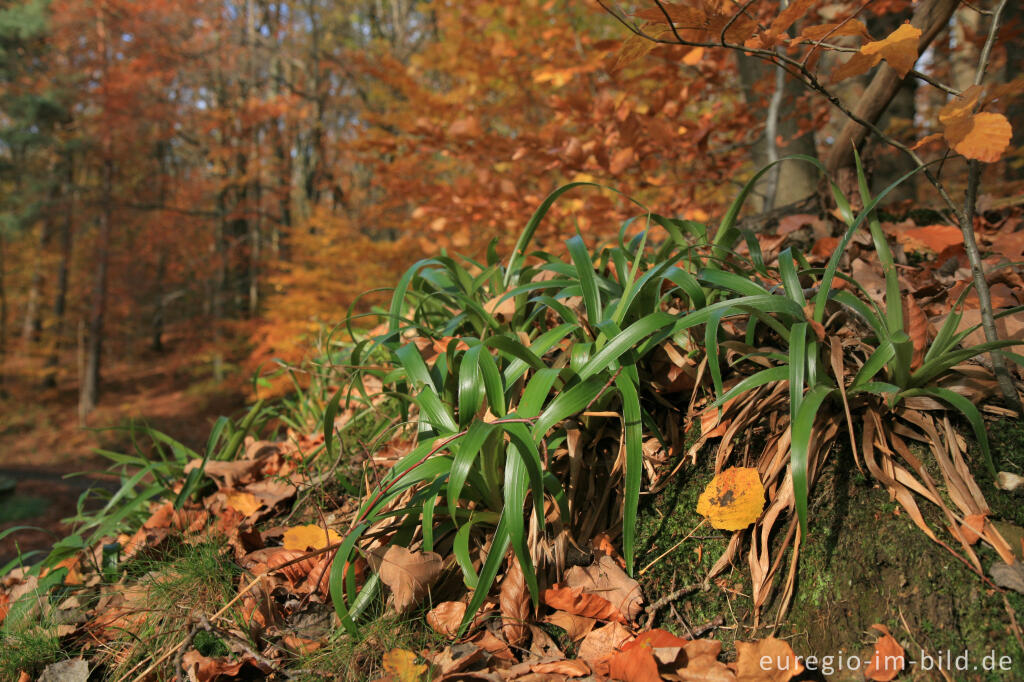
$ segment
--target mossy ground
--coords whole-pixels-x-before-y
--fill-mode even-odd
[[[1024,678],[1024,653],[1013,633],[1010,612],[1024,616],[1024,596],[994,590],[951,553],[925,536],[881,487],[859,472],[847,450],[835,449],[811,497],[809,537],[802,545],[794,599],[775,636],[787,639],[800,656],[870,658],[878,633],[870,628],[875,622],[886,626],[905,648],[909,661],[922,662],[922,652],[932,657],[969,653],[969,670],[951,670],[948,678],[919,664],[901,679],[1006,680]],[[688,534],[701,521],[695,510],[697,498],[711,476],[711,464],[681,471],[663,492],[643,506],[638,530],[641,568]],[[765,637],[769,631],[752,629],[743,548],[737,566],[707,592],[697,592],[676,602],[678,614],[696,625],[722,614],[727,625],[716,632],[729,650],[731,639]],[[651,602],[668,592],[675,574],[677,586],[699,582],[724,548],[729,536],[704,528],[648,570],[640,580]],[[1024,468],[1024,426],[1008,421],[990,425],[989,431],[997,468],[1018,473]],[[1017,527],[1024,525],[1024,507],[1019,498],[996,489],[977,456],[971,466],[996,518]],[[1011,671],[984,671],[984,657],[992,653],[1013,662]],[[863,671],[840,670],[834,657],[829,680],[863,680]],[[938,509],[921,501],[921,508],[929,524],[938,531],[945,523]],[[682,626],[669,611],[661,611],[656,623],[682,634]],[[985,569],[999,558],[984,547],[978,551]],[[763,619],[772,622],[778,603],[770,603]]]

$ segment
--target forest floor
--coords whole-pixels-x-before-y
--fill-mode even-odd
[[[8,357],[0,401],[0,483],[15,484],[13,494],[0,496],[0,532],[17,525],[36,526],[39,530],[21,532],[0,540],[0,566],[10,560],[16,553],[44,549],[71,530],[60,521],[75,514],[78,497],[91,486],[115,486],[116,477],[103,473],[109,462],[96,453],[97,448],[123,452],[131,443],[131,424],[146,424],[193,448],[203,445],[217,416],[234,414],[244,407],[246,385],[241,376],[231,372],[221,383],[213,380],[185,339],[171,339],[163,353],[152,352],[106,359],[100,403],[83,423],[77,418],[78,382],[74,376],[60,376],[55,387],[41,388],[41,362],[30,358]],[[63,366],[73,366],[73,359]]]

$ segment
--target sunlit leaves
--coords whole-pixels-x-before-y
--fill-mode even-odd
[[[913,68],[918,56],[918,44],[922,31],[906,22],[884,39],[867,43],[848,60],[834,71],[832,75],[833,81],[840,81],[864,73],[884,59],[897,73],[902,79]]]

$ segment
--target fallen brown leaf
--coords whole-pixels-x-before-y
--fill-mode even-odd
[[[512,558],[508,571],[502,581],[499,596],[499,606],[502,617],[502,632],[507,642],[512,646],[517,646],[522,643],[526,636],[527,630],[526,624],[530,615],[530,598],[523,573],[517,558]]]
[[[411,551],[403,547],[391,545],[384,555],[379,571],[380,580],[392,590],[395,608],[398,613],[404,613],[413,608],[419,601],[423,599],[440,574],[442,566],[441,556],[433,552]]]
[[[587,567],[573,566],[565,574],[566,585],[572,588],[582,588],[585,593],[597,595],[605,599],[618,609],[628,621],[633,621],[642,613],[643,597],[639,583],[628,576],[611,556],[603,555],[594,563]]]
[[[569,613],[599,620],[625,623],[626,619],[618,609],[604,598],[593,594],[585,594],[581,588],[574,588],[556,585],[551,588],[546,589],[543,594],[543,601],[553,609],[565,611]]]
[[[737,661],[729,666],[735,671],[738,682],[786,682],[803,672],[803,667],[788,643],[772,636],[755,642],[736,641]]]
[[[614,622],[593,630],[585,637],[578,650],[577,657],[586,661],[595,662],[611,655],[620,647],[633,639],[633,634],[618,622]],[[594,673],[600,673],[596,668]]]
[[[454,637],[457,633],[466,610],[466,604],[462,602],[445,601],[440,603],[428,612],[426,619],[429,626],[437,632],[447,637]]]
[[[883,634],[876,641],[873,655],[864,673],[866,678],[878,682],[888,682],[894,679],[905,666],[905,651],[893,637],[886,626],[879,624],[875,624],[871,627]]]
[[[564,629],[572,641],[578,641],[587,635],[594,627],[597,622],[595,619],[559,610],[545,617],[544,621]]]

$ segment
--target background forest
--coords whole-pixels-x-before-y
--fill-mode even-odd
[[[654,9],[562,0],[427,2],[396,0],[223,1],[29,0],[4,2],[0,15],[0,386],[7,430],[23,432],[41,419],[67,423],[76,398],[83,421],[97,405],[126,405],[152,376],[117,370],[132,362],[174,373],[176,384],[215,387],[226,377],[237,381],[275,358],[296,360],[317,334],[339,322],[361,291],[389,285],[415,259],[447,249],[479,256],[493,239],[504,254],[538,201],[561,183],[578,179],[605,182],[664,214],[699,220],[719,215],[756,167],[790,153],[819,156],[834,173],[853,162],[845,116],[780,70],[736,51],[653,43],[630,34],[615,14],[667,34]],[[951,96],[972,85],[988,22],[969,4],[877,0],[869,2],[795,3],[784,33],[858,18],[863,36],[841,31],[813,58],[813,72],[848,105],[863,102],[872,73],[849,79],[835,70],[868,34],[881,40],[923,7],[950,6],[909,77],[889,104],[871,114],[894,139],[910,144],[942,129],[937,114]],[[610,236],[631,206],[609,192],[562,203],[537,238],[553,249],[577,227],[591,240]],[[817,170],[793,162],[760,182],[754,207],[762,211],[808,199],[819,188]],[[1023,9],[1011,1],[989,63],[988,81],[1012,83],[1021,65]],[[985,165],[982,209],[1012,204],[1024,167],[1018,144],[1012,144],[1000,163]],[[900,153],[869,139],[864,154],[875,185],[883,186],[912,166]],[[964,159],[933,143],[920,153],[950,156],[936,171],[957,197],[966,182]],[[931,185],[907,183],[891,198],[942,208]],[[985,109],[1007,112],[1018,142],[1024,132],[1024,110],[1006,104],[1011,87]],[[780,9],[773,3],[747,3],[748,21],[771,22]],[[384,300],[383,294],[358,299],[360,309]],[[103,398],[115,375],[120,390]],[[67,407],[59,418],[44,405]],[[829,210],[810,201],[804,211]]]

